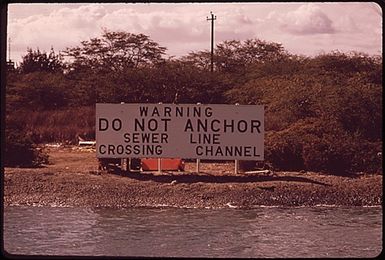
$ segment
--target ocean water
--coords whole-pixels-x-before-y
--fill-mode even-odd
[[[281,257],[376,257],[382,252],[382,207],[259,207],[251,209],[226,208],[214,209],[172,208],[173,207],[115,209],[105,208],[36,207],[18,206],[9,206],[4,208],[4,248],[8,254],[22,255],[107,256],[181,257],[236,257],[240,258]]]

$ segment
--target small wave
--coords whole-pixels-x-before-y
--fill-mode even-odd
[[[354,207],[361,208],[359,207],[368,208],[380,208],[383,206],[381,205],[363,205],[359,206],[347,205],[343,205],[327,204],[317,204],[313,206],[307,206],[310,207],[326,207],[333,208],[350,207]]]
[[[58,208],[71,208],[71,206],[64,204],[50,203],[52,204],[50,204],[47,206]]]
[[[365,205],[361,207],[368,208],[382,208],[382,205]]]
[[[233,205],[229,202],[225,204],[228,208],[239,208],[239,206]]]
[[[311,207],[340,207],[338,205],[332,204],[317,204],[313,206]]]
[[[139,207],[148,208],[178,208],[193,209],[200,208],[195,206],[181,205],[177,205],[161,204],[144,204],[146,205],[142,205]]]

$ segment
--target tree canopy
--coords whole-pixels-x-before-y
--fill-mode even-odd
[[[166,48],[161,46],[149,38],[149,36],[142,34],[137,34],[121,31],[111,31],[104,29],[101,37],[92,38],[81,42],[81,46],[66,49],[65,54],[73,60],[69,65],[73,68],[86,67],[94,70],[105,71],[121,71],[128,68],[140,68],[164,62],[163,54],[165,54]]]
[[[46,52],[41,52],[38,48],[35,52],[31,48],[27,48],[27,54],[23,58],[18,69],[25,74],[35,72],[43,72],[54,73],[59,72],[59,73],[63,72],[63,66],[62,57],[60,54],[56,54],[52,47],[48,55]]]

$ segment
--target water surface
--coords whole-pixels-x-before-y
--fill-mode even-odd
[[[252,209],[200,209],[154,208],[102,209],[50,207],[31,207],[12,206],[4,208],[4,248],[10,254],[43,255],[127,256],[212,257],[359,257],[376,257],[382,250],[382,208],[348,207],[321,207],[275,208],[263,207]]]

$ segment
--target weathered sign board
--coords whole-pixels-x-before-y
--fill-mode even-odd
[[[161,158],[188,158],[230,160],[238,159],[247,160],[264,160],[264,107],[260,105],[180,104],[115,104],[97,103],[96,108],[96,146],[98,158],[128,158],[132,157]]]

